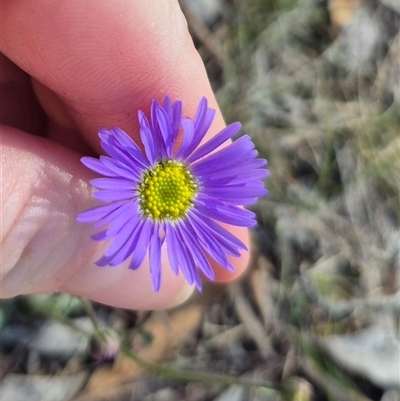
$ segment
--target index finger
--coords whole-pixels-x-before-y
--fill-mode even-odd
[[[2,4],[3,22],[2,51],[20,67],[57,94],[70,118],[91,146],[99,152],[97,132],[100,127],[117,125],[137,140],[138,134],[137,109],[147,110],[153,98],[163,98],[167,93],[174,99],[179,99],[183,101],[185,115],[193,117],[199,100],[203,95],[208,98],[210,106],[218,110],[204,67],[188,33],[185,20],[176,1],[142,0],[120,0],[112,3],[107,0],[38,0],[34,2],[27,0],[4,0]],[[240,259],[232,258],[236,272],[230,273],[215,266],[218,280],[229,281],[242,273],[247,264],[248,258],[246,254]],[[219,110],[206,139],[218,132],[225,126]],[[230,231],[247,243],[247,230],[242,228],[229,227]]]
[[[142,0],[121,0],[114,2],[103,0],[74,0],[66,2],[45,0],[35,1],[24,0],[16,2],[10,0],[2,2],[3,24],[2,51],[23,69],[57,94],[64,103],[77,128],[85,135],[87,140],[99,151],[97,133],[99,127],[114,124],[131,133],[137,128],[136,110],[148,108],[153,97],[161,99],[168,93],[171,97],[183,100],[186,114],[193,116],[200,98],[205,95],[213,108],[217,107],[204,67],[188,33],[185,20],[176,1]],[[212,130],[217,131],[225,124],[219,112]]]

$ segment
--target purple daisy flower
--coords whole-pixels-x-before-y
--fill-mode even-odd
[[[77,218],[82,223],[93,223],[94,228],[107,227],[91,237],[96,241],[113,240],[102,258],[96,262],[100,266],[117,266],[130,257],[129,269],[139,268],[148,250],[152,281],[155,291],[159,291],[161,280],[161,247],[166,246],[170,265],[176,275],[181,271],[189,284],[194,284],[201,290],[200,270],[210,281],[216,278],[208,259],[212,258],[227,270],[234,270],[226,255],[240,256],[240,249],[246,249],[245,244],[217,223],[221,222],[237,226],[252,227],[255,223],[255,214],[239,206],[251,204],[267,193],[261,180],[267,176],[266,161],[257,157],[257,153],[249,136],[244,135],[223,148],[216,150],[222,144],[231,139],[242,127],[238,122],[229,125],[206,143],[200,145],[214,118],[215,110],[208,108],[206,97],[201,100],[194,120],[182,117],[182,104],[179,100],[173,103],[167,95],[162,105],[153,99],[149,119],[139,110],[140,136],[145,152],[122,130],[116,127],[99,131],[102,149],[110,156],[101,156],[97,159],[90,157],[82,157],[82,164],[105,177],[93,179],[90,183],[99,190],[93,196],[106,204],[79,214]],[[181,130],[183,134],[179,147],[178,135]]]

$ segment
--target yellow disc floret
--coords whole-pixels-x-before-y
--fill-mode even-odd
[[[193,205],[193,201],[199,188],[196,180],[183,163],[173,160],[159,161],[155,166],[149,169],[143,173],[141,181],[138,187],[139,201],[140,209],[145,216],[157,221],[164,220],[177,220],[185,217],[188,211]]]

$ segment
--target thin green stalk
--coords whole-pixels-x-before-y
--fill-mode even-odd
[[[101,324],[93,307],[92,303],[88,299],[81,297],[78,296],[78,298],[82,304],[86,312],[94,327],[95,335],[97,335],[102,342],[106,343],[106,337],[104,333],[104,329]]]
[[[197,382],[221,385],[221,386],[238,385],[250,389],[261,387],[275,393],[281,393],[283,389],[283,386],[265,381],[259,381],[216,374],[194,371],[182,370],[167,366],[154,363],[146,360],[142,358],[126,346],[122,345],[120,351],[135,362],[145,370],[153,374],[162,376],[182,381],[193,382]],[[107,341],[104,335],[104,331],[98,319],[92,304],[89,300],[79,297],[85,309],[88,316],[92,322],[96,333],[102,341]]]
[[[149,372],[158,375],[178,380],[190,382],[198,382],[211,384],[215,384],[223,386],[238,385],[248,389],[253,389],[257,387],[261,387],[269,390],[275,393],[279,393],[283,390],[283,386],[273,383],[267,381],[246,379],[211,373],[183,370],[174,368],[167,366],[154,363],[146,360],[142,358],[134,352],[123,345],[121,348],[121,352],[130,358],[143,368]]]

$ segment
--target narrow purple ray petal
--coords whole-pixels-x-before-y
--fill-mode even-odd
[[[125,149],[118,148],[118,147],[112,144],[101,141],[101,146],[106,153],[117,161],[121,162],[127,166],[132,166],[134,162],[133,163],[132,157],[128,154],[127,153]]]
[[[254,159],[257,155],[257,150],[252,150],[242,154],[238,152],[226,152],[220,159],[216,158],[210,156],[201,160],[193,166],[190,167],[190,169],[196,176],[200,177],[204,175],[207,178],[211,176],[217,177],[220,173],[227,172],[232,168],[240,166],[248,171],[252,168]],[[227,150],[231,145],[226,148]]]
[[[186,149],[189,147],[193,140],[194,136],[194,127],[193,123],[190,119],[186,118],[182,118],[183,135],[182,142],[176,156],[177,159],[182,158],[186,155]]]
[[[159,236],[159,224],[154,224],[152,236],[150,242],[149,254],[150,268],[150,272],[152,280],[153,287],[156,292],[158,292],[160,288],[161,278],[161,250],[162,242]]]
[[[202,271],[208,279],[213,280],[215,279],[215,274],[209,262],[204,255],[202,250],[199,246],[198,240],[192,235],[191,231],[187,228],[185,224],[182,224],[179,233],[181,236],[181,241],[186,242],[188,249],[190,249],[195,260],[198,269]]]
[[[190,253],[190,252],[187,248],[185,243],[180,241],[180,237],[178,233],[181,228],[179,224],[174,227],[174,235],[176,239],[177,253],[176,255],[178,259],[180,268],[187,282],[192,285],[195,280],[194,276],[198,274],[193,258]]]
[[[99,130],[99,136],[107,143],[111,146],[115,146],[120,149],[125,151],[127,155],[131,156],[135,161],[145,167],[149,165],[148,161],[144,156],[141,150],[138,146],[129,135],[122,130],[117,127],[113,127],[111,135],[109,130]]]
[[[133,237],[139,227],[142,220],[137,216],[133,216],[125,220],[125,224],[122,225],[117,234],[113,242],[109,247],[105,253],[105,256],[113,258],[118,252],[121,257],[121,248],[127,243],[129,239]],[[124,259],[120,260],[118,264],[122,263],[122,261],[126,259],[129,255],[124,258]]]
[[[131,226],[131,232],[129,237],[122,247],[118,250],[112,258],[109,263],[112,266],[116,266],[120,264],[131,256],[135,251],[141,232],[143,224],[143,221],[139,221],[139,222],[133,230]]]
[[[225,142],[231,138],[238,133],[241,128],[241,124],[237,122],[232,124],[231,124],[226,127],[211,139],[201,146],[193,153],[187,158],[187,163],[192,163],[208,154],[216,149]]]
[[[232,265],[229,261],[223,248],[216,237],[209,231],[202,226],[198,224],[193,220],[192,215],[188,216],[186,224],[187,228],[191,230],[195,237],[197,237],[204,248],[210,256],[212,258],[229,271],[233,271],[234,269]]]
[[[227,205],[223,207],[216,206],[214,207],[208,207],[198,201],[197,202],[196,209],[201,213],[202,213],[213,219],[215,219],[228,224],[245,227],[252,227],[256,224],[255,217],[254,213],[251,212],[244,209],[241,209],[231,205]]]
[[[157,151],[155,143],[155,139],[153,136],[151,131],[144,122],[144,121],[148,122],[143,112],[139,111],[140,131],[140,137],[144,147],[147,158],[152,165],[155,163],[156,159],[156,155]]]
[[[184,158],[188,157],[197,147],[201,142],[210,127],[215,115],[215,110],[207,107],[207,101],[204,97],[200,103],[197,111],[195,119],[193,120],[194,130],[194,135],[192,140],[185,149],[181,153],[180,157]]]
[[[148,163],[144,157],[139,147],[127,133],[118,127],[114,127],[110,130],[104,129],[99,129],[99,134],[101,134],[101,138],[104,138],[106,142],[113,146],[116,146],[124,150],[135,159],[138,159],[138,162],[143,164],[146,166]]]
[[[201,114],[197,113],[194,120],[195,130],[197,134],[195,142],[193,144],[194,147],[193,150],[195,149],[204,137],[210,127],[212,122],[214,119],[216,111],[214,109],[208,108],[207,101],[204,97],[201,101],[205,100],[204,105],[204,112],[202,109]]]
[[[166,236],[166,244],[168,257],[172,271],[177,275],[179,274],[179,262],[177,256],[176,256],[178,248],[176,244],[176,241],[173,226],[169,223],[165,223],[164,228],[165,226]]]
[[[254,204],[258,199],[258,197],[246,198],[241,198],[237,197],[234,199],[227,197],[228,198],[223,198],[223,201],[227,203],[227,204],[234,205],[248,206]],[[211,202],[217,198],[210,196],[209,197],[209,201]],[[202,193],[206,196],[208,194],[205,192]]]
[[[213,186],[212,182],[208,185],[202,182],[203,189],[204,187],[204,192],[208,192],[208,191],[220,189],[222,190],[226,190],[226,192],[233,191],[238,195],[246,195],[251,193],[251,191],[262,190],[260,191],[265,191],[265,186],[263,182],[255,180],[255,181],[240,182],[238,185],[232,182],[228,183],[223,183],[223,185],[218,185],[215,181]],[[242,194],[238,194],[239,190]]]
[[[114,170],[110,169],[106,166],[99,160],[91,157],[82,157],[81,160],[82,164],[83,164],[91,170],[98,173],[103,175],[112,177],[116,175]]]
[[[138,209],[136,202],[132,201],[124,201],[117,202],[109,204],[117,204],[121,203],[122,204],[119,208],[114,210],[107,215],[100,219],[95,223],[93,225],[94,228],[98,228],[110,223],[121,215],[125,215],[128,216],[131,214],[135,214]]]
[[[152,102],[150,110],[150,130],[152,134],[154,145],[154,152],[159,159],[165,157],[166,153],[161,131],[160,130],[159,122],[157,116],[157,110],[161,107],[155,98]]]
[[[132,199],[135,196],[133,191],[121,191],[102,190],[95,192],[93,195],[94,198],[100,201],[109,202]]]
[[[106,232],[107,238],[112,238],[117,235],[119,235],[121,230],[125,225],[129,223],[134,227],[135,227],[139,219],[139,215],[128,215],[128,217],[124,214],[120,214],[112,220],[112,221],[108,227]]]
[[[121,179],[113,178],[98,178],[90,180],[90,184],[96,188],[102,190],[134,190],[136,189],[135,184],[134,182]]]
[[[254,145],[246,134],[227,146],[211,154],[192,165],[192,168],[198,168],[206,164],[217,163],[220,165],[222,163],[233,163],[233,160],[246,160],[251,159],[258,155],[258,152],[254,150]]]
[[[92,223],[104,218],[111,213],[119,209],[126,202],[121,201],[113,203],[104,205],[88,210],[77,215],[76,220],[82,223]]]
[[[113,172],[112,176],[115,177],[124,178],[134,180],[139,180],[141,169],[145,167],[140,165],[140,169],[137,165],[128,166],[116,160],[106,156],[101,155],[99,158],[102,164],[111,171]]]
[[[160,108],[156,108],[156,114],[157,120],[161,135],[161,139],[163,144],[162,149],[165,150],[165,154],[161,154],[161,157],[172,157],[172,150],[173,138],[172,134],[171,123],[169,119],[167,114],[163,108],[159,107]]]
[[[139,268],[146,254],[149,244],[150,237],[152,228],[152,224],[149,220],[145,220],[142,227],[141,232],[136,245],[129,267],[129,269],[135,270]]]
[[[266,191],[264,187],[249,187],[245,186],[239,187],[233,187],[228,186],[224,187],[217,188],[211,187],[206,188],[204,191],[207,195],[222,199],[229,198],[227,199],[233,200],[247,198],[257,198],[265,195]]]
[[[174,144],[176,140],[178,135],[181,124],[182,108],[182,102],[180,101],[176,101],[173,105],[173,111],[171,116],[172,126],[172,130],[174,138],[173,137],[173,142]]]
[[[172,103],[170,98],[168,95],[164,97],[162,108],[163,108],[169,117],[170,118],[172,117],[173,109]]]
[[[194,283],[198,291],[201,292],[202,290],[202,282],[199,274],[196,271],[196,275],[195,273],[193,277],[194,279]]]
[[[95,234],[91,235],[91,239],[97,241],[102,241],[107,239],[106,233],[106,229],[105,231],[102,231]]]
[[[239,249],[248,250],[244,243],[239,240],[238,238],[206,216],[192,209],[192,217],[196,222],[196,223],[206,230],[210,230],[213,234],[218,240],[223,247],[233,255],[239,256],[240,254]]]
[[[206,98],[204,97],[202,97],[199,103],[194,120],[193,120],[195,125],[198,130],[202,124],[203,126],[203,122],[207,112],[208,106],[208,102]]]
[[[94,263],[99,267],[103,267],[108,265],[109,258],[104,256],[104,255]]]
[[[112,130],[114,137],[119,144],[122,148],[128,148],[130,147],[137,150],[141,150],[140,149],[133,139],[124,131],[118,127],[113,127]]]
[[[132,229],[136,228],[140,221],[133,219],[135,218],[129,219],[128,217],[123,223],[119,229],[117,235],[109,237],[114,238],[111,244],[103,256],[100,260],[96,262],[98,265],[105,266],[105,265],[116,266],[123,262],[126,258],[122,258],[122,253],[119,252],[126,244],[130,237],[132,233]],[[109,238],[108,234],[105,235]]]
[[[241,166],[234,167],[225,171],[222,171],[217,174],[208,176],[202,176],[202,184],[205,186],[216,186],[229,184],[233,185],[234,184],[238,185],[263,179],[269,175],[269,171],[265,169],[255,170],[251,169],[247,172],[245,166],[239,165]]]

